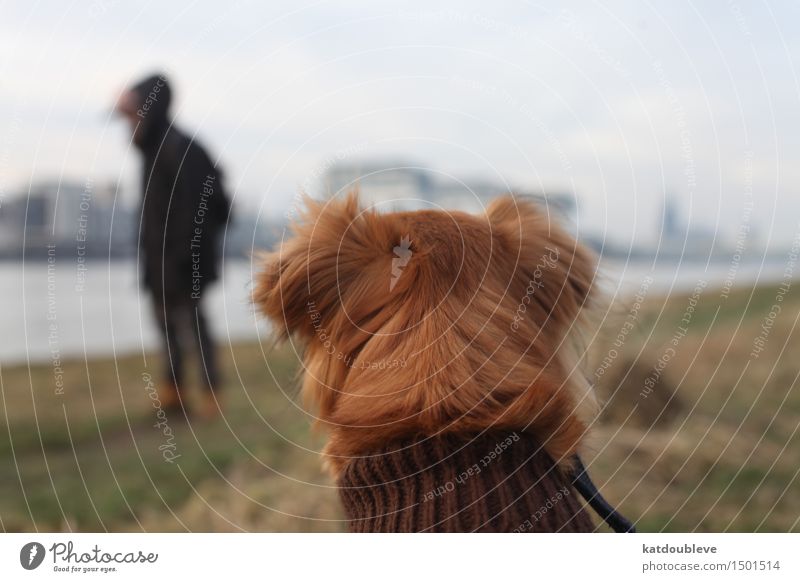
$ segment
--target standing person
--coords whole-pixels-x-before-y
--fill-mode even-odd
[[[171,88],[165,76],[161,74],[148,77],[125,91],[118,101],[116,109],[130,123],[133,142],[143,156],[143,193],[138,234],[141,283],[151,294],[156,320],[164,341],[166,369],[158,390],[162,408],[168,411],[179,412],[184,410],[185,391],[184,362],[188,337],[197,348],[204,388],[200,415],[209,419],[219,414],[219,402],[215,391],[219,381],[215,349],[201,301],[205,288],[217,278],[220,258],[219,236],[226,226],[230,212],[230,202],[223,187],[221,171],[198,143],[174,126],[170,114]]]

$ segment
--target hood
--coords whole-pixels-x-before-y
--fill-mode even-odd
[[[166,76],[162,73],[149,76],[131,87],[131,91],[139,96],[139,104],[137,113],[141,120],[135,141],[140,147],[144,147],[158,140],[170,125],[169,111],[171,102],[171,88]]]

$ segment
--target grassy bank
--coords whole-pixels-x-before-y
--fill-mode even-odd
[[[182,531],[193,530],[335,531],[340,529],[335,493],[320,468],[316,452],[321,443],[312,439],[309,419],[296,404],[294,373],[297,362],[289,350],[271,350],[267,360],[258,344],[227,346],[224,360],[227,382],[224,392],[225,418],[210,423],[169,417],[159,423],[147,376],[157,377],[162,364],[156,357],[128,356],[112,360],[66,362],[63,366],[64,392],[58,395],[51,366],[4,368],[2,374],[4,424],[0,439],[0,518],[5,531],[42,529]]]
[[[800,291],[761,286],[727,295],[711,285],[683,296],[645,298],[635,329],[625,338],[617,356],[599,382],[599,391],[604,398],[604,412],[594,430],[592,469],[601,479],[601,488],[624,507],[645,531],[799,531],[800,527],[800,390],[798,383],[800,344]],[[603,338],[593,345],[595,372],[636,309],[636,300],[627,302],[616,318],[605,325]]]
[[[0,432],[0,526],[3,530],[336,531],[344,529],[335,492],[320,468],[317,452],[323,440],[310,434],[311,418],[301,410],[293,377],[298,362],[290,349],[270,349],[255,343],[225,346],[225,418],[208,424],[169,417],[160,427],[147,386],[148,374],[156,379],[162,363],[152,355],[64,363],[62,387],[58,387],[51,365],[1,367]],[[797,388],[800,296],[794,289],[780,296],[776,287],[741,291],[725,297],[710,286],[691,296],[647,297],[639,310],[631,301],[618,304],[592,345],[589,372],[602,368],[597,387],[606,403],[586,457],[596,481],[608,498],[648,531],[800,531],[800,434],[800,392]],[[765,327],[770,329],[756,358],[751,354]],[[782,311],[770,322],[769,313],[778,302]]]

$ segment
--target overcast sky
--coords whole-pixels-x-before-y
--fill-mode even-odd
[[[575,191],[580,201],[580,230],[602,233],[618,241],[652,241],[664,190],[676,197],[693,224],[716,230],[723,239],[733,239],[753,200],[752,219],[759,241],[786,244],[800,227],[800,34],[797,2],[551,2],[375,2],[196,2],[182,8],[166,2],[55,1],[2,3],[0,25],[0,198],[25,189],[30,182],[46,178],[120,180],[130,201],[136,198],[139,160],[129,149],[125,126],[108,115],[119,88],[154,70],[166,70],[175,85],[177,123],[197,136],[223,164],[237,200],[268,215],[284,214],[299,188],[316,188],[315,179],[332,158],[400,159],[463,179],[485,178],[527,188]]]

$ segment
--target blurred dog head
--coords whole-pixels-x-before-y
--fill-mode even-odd
[[[382,214],[361,208],[355,193],[342,200],[310,201],[279,250],[265,256],[254,294],[255,302],[283,337],[293,337],[304,346],[303,390],[330,436],[325,452],[335,473],[353,456],[363,455],[393,439],[453,432],[474,433],[490,429],[522,430],[533,433],[557,462],[573,453],[586,429],[587,383],[576,370],[577,358],[570,332],[579,325],[590,297],[596,266],[594,257],[554,223],[532,200],[509,196],[495,200],[483,215],[428,210]]]

